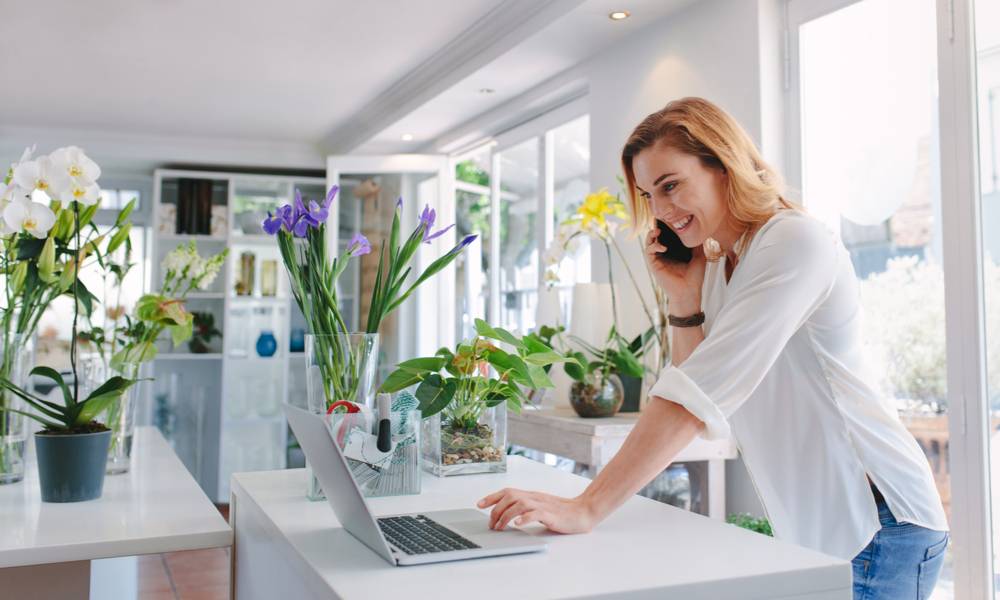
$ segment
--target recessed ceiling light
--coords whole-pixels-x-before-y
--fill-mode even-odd
[[[495,93],[495,89],[486,87],[479,89],[479,93],[484,94],[491,94]]]
[[[402,141],[412,141],[414,138],[413,134],[407,133],[406,133],[401,136]]]
[[[630,16],[630,11],[614,11],[609,14],[609,19],[617,21],[624,20]]]

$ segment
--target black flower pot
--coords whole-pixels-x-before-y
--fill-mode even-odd
[[[102,495],[111,430],[101,432],[74,434],[55,434],[40,432],[35,434],[36,449],[42,502],[75,502],[96,499]]]
[[[623,413],[636,412],[640,412],[640,403],[641,391],[643,380],[642,378],[625,375],[619,375],[624,391],[624,399],[619,412]]]

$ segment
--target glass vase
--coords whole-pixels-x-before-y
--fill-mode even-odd
[[[374,405],[374,386],[378,360],[379,334],[351,333],[347,334],[306,334],[305,339],[306,386],[308,409],[317,414],[326,414],[328,408],[338,401],[343,400],[360,404],[372,409]],[[312,474],[307,461],[308,483],[307,497],[312,500],[321,500],[325,498],[316,479]]]
[[[23,479],[25,466],[24,460],[28,431],[27,416],[6,410],[0,410],[0,485],[19,482]],[[29,381],[29,372],[34,361],[32,337],[20,334],[4,333],[0,350],[0,376],[25,390]],[[18,410],[30,410],[24,402],[14,394],[0,390],[0,407]]]
[[[471,428],[448,417],[443,411],[423,420],[422,425],[422,461],[425,470],[440,477],[465,474],[506,472],[507,420],[506,406],[502,404],[484,410],[478,419],[476,426]]]
[[[624,392],[622,384],[618,377],[613,375],[600,381],[596,385],[577,381],[571,386],[570,395],[570,404],[578,415],[585,418],[591,418],[610,417],[615,415],[621,407],[624,397]]]
[[[119,399],[111,403],[96,419],[111,429],[111,435],[106,468],[106,472],[111,475],[127,473],[129,469],[135,425],[135,406],[140,384],[136,383],[126,390]],[[88,355],[81,359],[81,377],[83,381],[83,396],[87,395],[114,376],[120,376],[129,379],[138,379],[140,364],[127,363],[116,369],[110,367],[100,355]]]

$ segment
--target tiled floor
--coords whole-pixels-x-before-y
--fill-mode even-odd
[[[140,600],[229,600],[230,552],[229,548],[214,548],[214,549],[196,550],[142,556],[138,557],[138,583]],[[228,505],[220,508],[224,518],[228,518]]]

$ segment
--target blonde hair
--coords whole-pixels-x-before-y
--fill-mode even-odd
[[[783,209],[804,210],[800,205],[785,198],[784,184],[779,174],[764,161],[749,135],[729,114],[714,104],[702,98],[688,97],[670,102],[662,109],[647,116],[634,130],[626,142],[622,152],[622,166],[624,171],[634,233],[653,226],[653,218],[646,203],[638,199],[632,160],[644,149],[663,143],[683,153],[698,157],[705,167],[720,169],[728,175],[726,198],[729,216],[736,228],[744,231],[733,250],[741,257],[755,231],[777,211]],[[716,261],[723,256],[714,240],[707,240],[704,246],[706,259]]]

